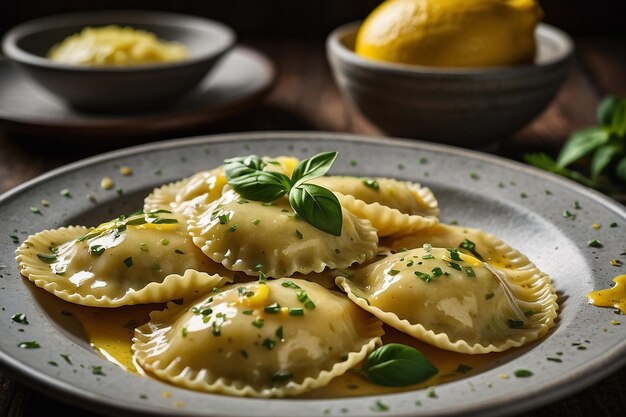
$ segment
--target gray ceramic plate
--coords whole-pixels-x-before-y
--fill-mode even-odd
[[[255,416],[291,416],[354,415],[381,415],[375,404],[387,405],[386,415],[492,415],[518,412],[545,404],[585,387],[622,365],[626,356],[626,325],[611,325],[612,320],[624,321],[612,311],[587,305],[586,292],[609,286],[612,277],[624,270],[610,265],[611,258],[624,258],[626,214],[625,208],[591,190],[531,168],[475,152],[422,143],[336,134],[308,132],[304,133],[254,133],[197,138],[136,147],[95,157],[55,170],[0,196],[0,281],[1,285],[0,338],[0,362],[35,388],[87,408],[112,414]],[[443,221],[483,228],[524,252],[542,269],[550,274],[560,295],[561,311],[557,327],[539,343],[510,352],[502,362],[486,372],[436,387],[436,397],[423,390],[398,394],[327,400],[267,400],[211,395],[176,388],[151,379],[129,374],[98,356],[86,342],[59,325],[59,318],[48,315],[37,301],[42,291],[20,278],[13,258],[16,245],[9,235],[14,234],[21,240],[39,230],[71,224],[95,225],[119,213],[131,212],[140,207],[143,197],[154,187],[220,164],[224,158],[245,154],[309,156],[323,150],[338,150],[340,156],[333,169],[334,173],[369,176],[388,176],[420,181],[433,189],[440,202]],[[109,175],[124,194],[99,189],[100,178]],[[25,313],[31,324],[24,326],[10,320],[15,313]],[[19,349],[18,343],[35,340],[41,344],[41,349]],[[524,368],[534,372],[530,378],[514,378],[513,371]],[[118,174],[120,164],[132,167],[135,175],[126,177]],[[28,207],[39,206],[41,199],[48,199],[50,207],[41,207],[41,214],[32,213]],[[587,246],[589,239],[597,239],[605,245],[599,250]],[[59,360],[59,354],[72,354],[73,366]],[[90,366],[101,366],[106,376],[93,375]],[[83,197],[91,192],[99,199],[97,205]],[[561,363],[546,360],[561,351]],[[60,189],[70,189],[71,199],[59,194]],[[576,215],[575,219],[563,218],[564,209]],[[590,227],[594,222],[603,225],[597,230]],[[57,367],[49,366],[50,361],[60,361]],[[501,379],[500,374],[512,375],[509,379]],[[167,398],[161,393],[172,392]]]
[[[122,115],[83,113],[68,107],[24,76],[6,60],[0,60],[0,127],[15,132],[33,135],[43,139],[51,138],[56,142],[79,142],[87,145],[96,138],[115,144],[128,144],[143,141],[149,136],[170,134],[211,123],[243,110],[261,100],[270,89],[275,79],[275,68],[269,58],[260,52],[247,47],[238,46],[233,49],[200,84],[193,92],[169,106],[151,112]]]

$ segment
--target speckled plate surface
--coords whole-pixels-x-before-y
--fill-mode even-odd
[[[492,415],[509,414],[533,408],[578,391],[620,367],[626,358],[626,325],[612,325],[612,321],[625,321],[612,310],[588,306],[586,292],[609,286],[613,277],[625,271],[610,264],[612,257],[624,260],[626,220],[626,210],[615,202],[581,186],[525,166],[475,152],[416,142],[323,133],[269,133],[240,134],[188,139],[136,147],[94,157],[53,171],[0,196],[0,361],[8,369],[43,392],[102,413],[120,414],[240,416],[264,416],[381,415],[380,404],[388,408],[384,415]],[[38,300],[42,291],[21,278],[14,260],[15,244],[10,234],[20,239],[43,229],[71,224],[95,225],[119,213],[135,211],[151,188],[220,164],[224,158],[245,154],[309,156],[324,149],[340,151],[332,173],[368,176],[388,176],[420,182],[432,188],[439,200],[443,221],[486,229],[524,253],[552,277],[560,298],[561,310],[558,325],[543,341],[511,352],[502,363],[483,373],[436,387],[435,396],[425,389],[396,394],[322,400],[265,400],[212,395],[185,390],[125,372],[96,354],[83,339],[63,327],[43,309]],[[100,178],[110,176],[117,185],[112,191],[100,190]],[[25,313],[31,324],[21,325],[11,319],[15,313]],[[38,341],[40,349],[19,349],[18,344],[25,341]],[[117,169],[123,165],[133,167],[134,176],[121,176]],[[519,379],[512,375],[519,369],[532,370],[533,376]],[[591,248],[586,243],[593,238],[603,242],[603,248]],[[71,353],[73,365],[61,362],[58,355]],[[91,366],[101,366],[106,376],[93,375]],[[546,360],[560,352],[562,363]],[[96,196],[98,205],[85,198],[88,193]],[[72,198],[59,195],[62,189],[70,190]],[[40,207],[41,214],[30,212],[30,206]],[[41,207],[41,199],[49,200],[49,207]],[[576,218],[562,216],[568,209]],[[52,360],[60,362],[56,368],[48,363]],[[603,225],[597,230],[590,226],[595,223]]]

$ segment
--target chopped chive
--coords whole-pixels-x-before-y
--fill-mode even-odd
[[[390,276],[394,276],[398,274],[399,272],[400,274],[400,271],[395,269],[392,269],[388,271],[388,273]]]
[[[247,315],[251,315],[253,314],[253,310],[244,310],[243,309],[242,314]]]
[[[276,314],[280,312],[281,311],[281,307],[278,303],[274,303],[270,305],[269,305],[264,308],[264,312],[270,314]]]
[[[228,212],[218,216],[219,222],[221,224],[225,224],[229,222],[230,220],[230,213]]]
[[[245,358],[246,360],[248,357],[249,356],[247,351],[243,350],[240,351],[241,356]]]
[[[519,369],[514,372],[514,375],[519,378],[529,377],[533,375],[533,374],[531,371],[523,369]]]
[[[254,218],[256,219],[252,220],[252,222],[254,225],[258,225],[260,222],[261,221],[260,218]]]
[[[105,376],[106,375],[102,370],[102,366],[92,366],[92,374],[97,375]]]
[[[460,266],[456,263],[452,262],[447,262],[448,266],[459,271],[461,271],[462,270]]]
[[[27,325],[29,324],[28,320],[25,314],[21,313],[17,313],[12,316],[12,320],[17,323]]]
[[[57,256],[53,254],[49,254],[37,253],[37,257],[42,261],[45,263],[50,264],[57,262]]]
[[[182,250],[178,249],[177,248],[174,252],[177,254],[181,254],[180,255],[184,254],[184,252]]]
[[[283,340],[283,328],[281,325],[276,331],[275,333],[276,337],[280,340]]]
[[[509,328],[515,329],[523,327],[524,323],[524,322],[520,320],[508,319],[507,322]]]
[[[26,349],[36,349],[41,348],[41,345],[36,341],[24,341],[26,342],[22,342],[17,345],[19,348]]]
[[[363,180],[362,183],[367,187],[377,191],[380,189],[380,185],[379,184],[376,180],[368,178]]]
[[[252,322],[252,325],[260,329],[261,328],[262,328],[264,324],[264,320],[262,318],[258,317]]]
[[[299,239],[303,239],[303,235],[297,228],[296,231],[296,235],[298,238]]]
[[[463,270],[468,277],[472,277],[472,278],[476,277],[475,270],[474,272],[473,268],[468,266],[469,267],[463,267]]]
[[[599,240],[595,239],[588,241],[588,245],[589,247],[598,248],[602,248],[603,246],[603,245]]]
[[[379,411],[384,412],[389,411],[390,407],[379,400],[377,400],[374,404],[374,405],[370,407],[370,410],[375,411]]]
[[[432,277],[430,274],[424,273],[420,271],[414,271],[414,273],[418,278],[427,283],[431,282],[432,281]]]
[[[45,199],[42,199],[41,201],[41,205],[45,207],[49,207],[50,205],[49,201]]]
[[[493,298],[496,295],[493,293],[489,293],[485,295],[485,300],[489,300]]]
[[[128,225],[135,226],[142,225],[148,223],[145,217],[138,217],[138,218],[130,220],[125,223]]]
[[[412,267],[414,265],[414,261],[413,260],[409,260],[406,265],[408,267]]]
[[[429,254],[424,255],[422,258],[424,260],[428,260],[435,259],[435,256],[434,255],[429,253]]]
[[[612,222],[614,223],[611,223],[609,227],[614,228],[618,227],[618,224],[616,222]]]
[[[238,225],[234,224],[230,226],[228,230],[230,231],[228,232],[235,232],[237,230],[237,226]]]
[[[466,373],[472,370],[473,368],[473,367],[463,364],[459,364],[455,372],[460,373]]]
[[[170,243],[168,239],[163,238],[161,239],[160,239],[159,243],[164,246],[170,245],[168,244]]]
[[[298,289],[302,288],[293,282],[288,280],[281,283],[282,286],[286,288]]]
[[[123,260],[123,264],[124,263],[126,267],[131,267],[133,266],[133,262],[132,255],[131,257],[127,257],[127,258]]]
[[[35,214],[41,214],[41,210],[39,208],[35,207],[30,207],[30,211]]]
[[[563,211],[563,217],[567,219],[575,220],[576,219],[576,215],[572,213],[568,210],[567,209]]]
[[[549,357],[545,358],[549,361],[558,363],[562,363],[562,359],[558,358]]]
[[[269,350],[273,350],[276,345],[276,341],[275,341],[271,339],[267,338],[263,340],[262,345],[264,347]]]
[[[467,250],[471,253],[478,259],[482,261],[483,257],[476,251],[476,247],[475,243],[466,238],[459,245],[460,248]]]
[[[476,180],[480,179],[480,176],[475,172],[469,172],[471,173],[469,175],[471,179]]]
[[[73,364],[72,362],[69,354],[60,354],[60,355],[65,361],[67,363],[71,365]]]
[[[19,238],[15,235],[9,235],[9,236],[12,240],[14,244],[18,244],[19,242]]]
[[[155,263],[153,265],[152,263],[151,269],[154,271],[159,271],[161,270],[161,266],[159,264]]]
[[[89,252],[91,255],[98,256],[102,255],[104,253],[105,249],[102,245],[93,245],[89,247]]]
[[[431,270],[431,272],[433,277],[438,277],[444,274],[441,268],[440,267],[436,267]]]
[[[447,249],[450,254],[450,258],[456,261],[462,261],[462,259],[457,249],[451,248],[449,248]]]
[[[302,308],[294,307],[290,307],[288,310],[288,314],[291,316],[303,316],[304,314],[304,309]]]
[[[140,242],[139,247],[142,252],[148,252],[149,250],[149,246],[145,243],[141,243]]]
[[[179,223],[177,219],[169,218],[158,218],[151,222],[153,224],[175,224]]]

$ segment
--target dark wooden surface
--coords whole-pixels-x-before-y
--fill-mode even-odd
[[[262,130],[314,130],[348,132],[375,135],[380,133],[342,100],[331,78],[321,41],[282,38],[247,41],[271,56],[279,68],[279,77],[275,88],[264,103],[251,110],[222,122],[193,131],[188,134],[208,134],[226,132]],[[519,160],[525,151],[542,151],[555,154],[571,131],[594,123],[596,105],[605,94],[626,95],[626,37],[610,37],[576,36],[576,62],[564,87],[552,105],[537,119],[514,137],[488,149],[492,153]],[[0,131],[0,192],[6,191],[27,180],[58,166],[102,151],[104,149],[70,149],[63,146],[61,139],[58,146],[48,146],[36,137],[12,137]],[[626,409],[626,367],[583,391],[558,402],[524,414],[525,417],[550,416],[623,416]],[[31,389],[0,370],[0,416],[29,417],[48,415],[94,415],[65,404]]]

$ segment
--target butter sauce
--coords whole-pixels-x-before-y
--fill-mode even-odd
[[[626,314],[626,274],[613,278],[615,285],[610,288],[589,292],[587,295],[591,304],[600,307],[612,307],[620,310],[622,314]]]
[[[36,291],[38,301],[51,317],[61,317],[60,325],[66,328],[79,327],[75,333],[84,340],[100,355],[126,371],[149,377],[136,363],[133,359],[131,348],[134,328],[147,322],[151,311],[164,309],[164,304],[154,304],[127,306],[116,308],[100,308],[83,306],[69,303],[48,294]],[[512,349],[506,352],[477,355],[462,354],[443,350],[418,341],[407,335],[385,325],[384,343],[400,343],[412,346],[419,350],[439,369],[439,373],[424,383],[402,387],[386,387],[372,384],[361,375],[357,367],[350,370],[345,374],[334,379],[326,386],[301,395],[300,398],[309,398],[314,399],[352,397],[402,392],[425,388],[450,382],[480,373],[499,365],[516,356],[523,349]]]

